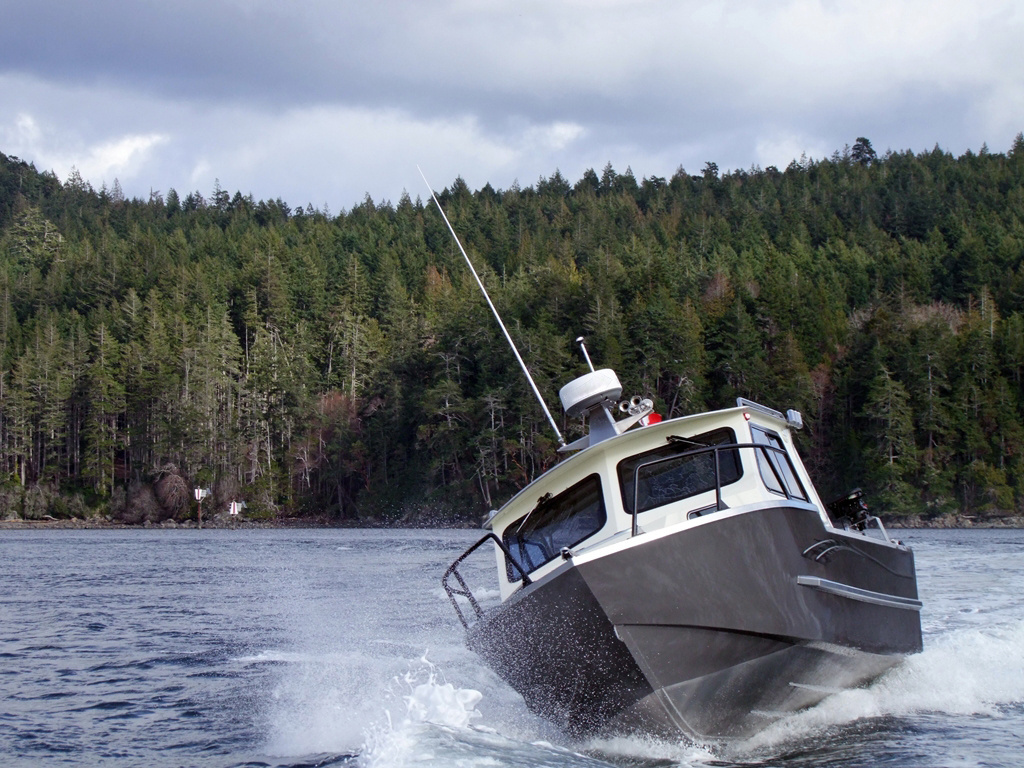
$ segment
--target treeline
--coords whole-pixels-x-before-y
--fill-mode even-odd
[[[0,153],[0,515],[80,515],[92,508],[129,522],[195,515],[191,487],[211,487],[215,508],[245,498],[253,515],[302,514],[385,519],[435,512],[474,519],[555,462],[555,441],[437,211],[421,199],[363,203],[339,214],[215,190],[125,199],[118,184],[96,191],[75,173],[66,181]],[[1024,137],[1018,135],[1009,153],[890,152],[878,157],[866,138],[824,160],[721,174],[712,162],[698,173],[639,179],[608,166],[571,183],[558,172],[529,186],[473,191],[459,178],[439,196],[549,404],[555,407],[558,387],[585,369],[572,340],[582,333],[597,364],[616,368],[628,394],[650,395],[666,417],[732,404],[738,395],[805,414],[802,451],[825,494],[862,486],[885,514],[1016,514],[1024,504],[1024,268]],[[568,438],[582,433],[581,424],[560,419]]]

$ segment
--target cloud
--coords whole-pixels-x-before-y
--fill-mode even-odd
[[[837,147],[827,147],[818,140],[810,137],[785,132],[781,132],[760,137],[756,144],[756,163],[762,167],[774,166],[781,170],[785,169],[791,162],[805,156],[809,159],[822,159],[830,156]]]
[[[0,76],[0,103],[14,104],[20,111],[6,124],[0,114],[0,151],[34,161],[40,169],[53,170],[64,180],[73,166],[96,187],[118,178],[126,195],[147,198],[150,190],[210,193],[217,179],[223,188],[262,198],[282,198],[291,205],[326,204],[335,211],[357,204],[369,193],[375,200],[397,200],[404,188],[415,197],[421,182],[415,168],[420,164],[443,187],[460,175],[474,188],[490,183],[507,187],[519,177],[529,184],[541,174],[550,174],[587,136],[583,126],[567,121],[537,122],[518,117],[489,124],[473,113],[433,116],[395,107],[370,107],[328,104],[272,110],[259,103],[192,103],[127,93],[109,86],[85,88],[15,76]]]
[[[503,132],[491,132],[471,115],[424,119],[403,110],[330,107],[295,109],[280,115],[250,114],[232,109],[206,115],[205,123],[216,132],[220,126],[237,125],[251,126],[234,131],[235,143],[230,147],[210,147],[211,153],[201,155],[189,178],[190,184],[203,190],[211,189],[215,174],[226,188],[257,189],[266,187],[265,178],[288,179],[277,191],[290,205],[328,203],[333,210],[353,205],[369,193],[379,202],[387,198],[396,203],[402,189],[414,196],[426,196],[415,167],[420,166],[441,188],[460,175],[475,189],[487,183],[511,184],[524,164],[536,163],[538,169],[553,169],[557,156],[584,135],[580,126],[562,123],[544,125],[522,124]]]
[[[669,176],[681,165],[696,173],[709,160],[723,169],[775,164],[781,168],[800,156],[823,157],[865,135],[878,148],[927,150],[936,143],[956,153],[987,143],[996,152],[1024,127],[1024,64],[1018,42],[1024,32],[1024,6],[1011,0],[904,0],[861,0],[857,5],[829,0],[495,0],[353,3],[313,0],[283,5],[269,0],[182,0],[173,6],[147,2],[32,0],[9,8],[0,35],[0,149],[58,170],[73,164],[95,185],[118,175],[127,194],[147,196],[149,187],[212,190],[213,177],[229,188],[299,204],[328,202],[335,211],[370,196],[392,200],[418,181],[417,163],[441,186],[461,175],[471,186],[528,184],[559,169],[568,179],[609,163],[638,175]]]
[[[90,145],[82,143],[80,137],[70,136],[53,124],[43,126],[30,114],[20,112],[10,126],[0,125],[0,138],[6,151],[24,158],[31,158],[43,170],[51,170],[64,180],[75,167],[84,179],[112,183],[115,179],[130,180],[136,178],[156,147],[168,141],[167,135],[155,133],[122,136],[97,142]]]
[[[155,147],[168,141],[167,135],[153,133],[144,135],[129,135],[86,148],[82,156],[79,172],[86,178],[101,178],[108,181],[118,177],[133,179],[139,175],[139,167],[144,164]]]

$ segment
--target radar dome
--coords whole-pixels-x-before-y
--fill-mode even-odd
[[[564,410],[569,417],[580,416],[590,409],[606,401],[616,401],[621,396],[622,386],[614,371],[610,369],[600,369],[586,374],[571,381],[561,388],[559,395]]]

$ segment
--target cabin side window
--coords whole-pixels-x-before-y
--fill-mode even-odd
[[[503,534],[503,540],[510,553],[526,572],[531,572],[558,557],[564,547],[572,548],[602,529],[607,521],[607,515],[599,475],[593,474],[558,495],[542,497],[531,512],[508,525]],[[518,569],[506,561],[507,580],[514,582],[521,579]]]
[[[671,438],[667,445],[620,461],[617,467],[623,505],[628,514],[633,514],[635,499],[641,512],[716,489],[715,454],[714,446],[736,444],[735,434],[732,429],[724,428],[686,438]],[[718,449],[719,484],[724,487],[739,480],[743,474],[738,449]],[[634,487],[634,477],[639,466],[638,493]]]
[[[760,445],[765,445],[778,450],[755,449],[759,471],[764,482],[769,491],[792,498],[808,501],[808,496],[797,476],[779,435],[751,424],[753,442]]]

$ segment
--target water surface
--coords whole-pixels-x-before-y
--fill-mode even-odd
[[[391,530],[0,531],[0,763],[6,766],[54,765],[173,766],[596,766],[1017,766],[1024,730],[1024,531],[900,531],[916,551],[926,649],[866,689],[843,693],[777,724],[748,742],[718,754],[689,743],[627,739],[574,742],[526,711],[521,699],[463,646],[461,629],[438,581],[448,563],[477,537],[475,532]],[[482,556],[468,568],[471,584],[486,599],[495,600],[492,557]]]

